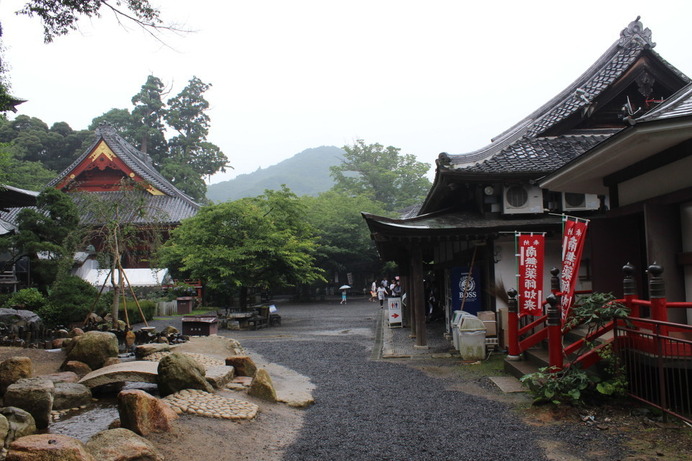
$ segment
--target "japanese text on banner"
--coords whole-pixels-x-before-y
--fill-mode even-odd
[[[562,315],[563,319],[567,317],[574,298],[574,293],[579,271],[581,258],[588,225],[588,221],[580,221],[567,219],[564,224],[564,232],[562,246],[562,258],[561,285],[562,296],[561,299]]]
[[[545,246],[544,235],[540,234],[517,234],[518,239],[519,275],[519,310],[521,314],[528,315],[542,315],[543,287],[544,247]]]

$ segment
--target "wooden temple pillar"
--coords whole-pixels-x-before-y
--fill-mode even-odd
[[[411,247],[410,260],[410,286],[412,290],[410,299],[413,316],[412,328],[416,329],[412,331],[415,335],[416,341],[415,347],[427,347],[427,339],[425,319],[425,301],[422,250],[420,246],[415,245]]]

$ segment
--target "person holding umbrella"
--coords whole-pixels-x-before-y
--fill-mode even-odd
[[[346,304],[347,300],[347,290],[351,288],[349,285],[343,285],[338,289],[342,290],[342,296],[340,304]]]

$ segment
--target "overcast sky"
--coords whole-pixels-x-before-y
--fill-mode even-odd
[[[120,27],[107,10],[101,19],[82,20],[78,31],[45,45],[39,20],[12,15],[24,3],[19,0],[0,0],[0,17],[13,94],[29,101],[19,106],[19,114],[35,116],[50,124],[64,120],[74,129],[85,129],[93,118],[113,108],[133,108],[130,101],[151,73],[161,79],[174,97],[194,75],[213,86],[206,94],[212,126],[209,140],[221,147],[235,169],[211,179],[216,182],[273,165],[310,147],[351,144],[356,139],[398,147],[432,166],[439,153],[461,154],[483,147],[495,136],[533,111],[577,78],[619,37],[619,32],[638,16],[652,32],[657,52],[683,72],[692,76],[692,1],[561,1],[361,0],[271,1],[153,0],[160,7],[164,21],[195,32],[161,35],[167,47],[133,26]]]

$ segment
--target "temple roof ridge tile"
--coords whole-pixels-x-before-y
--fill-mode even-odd
[[[517,143],[524,144],[538,138],[545,132],[578,111],[587,107],[605,90],[624,74],[645,51],[650,53],[672,72],[688,83],[690,79],[651,49],[656,45],[651,39],[651,31],[643,26],[639,17],[620,32],[620,37],[584,72],[561,92],[517,123],[493,138],[491,144],[477,150],[463,154],[448,154],[447,169],[469,171],[483,169],[482,165],[499,155],[503,155]],[[593,136],[602,137],[607,131],[599,133],[594,132]],[[570,133],[571,136],[584,136],[584,134]]]

